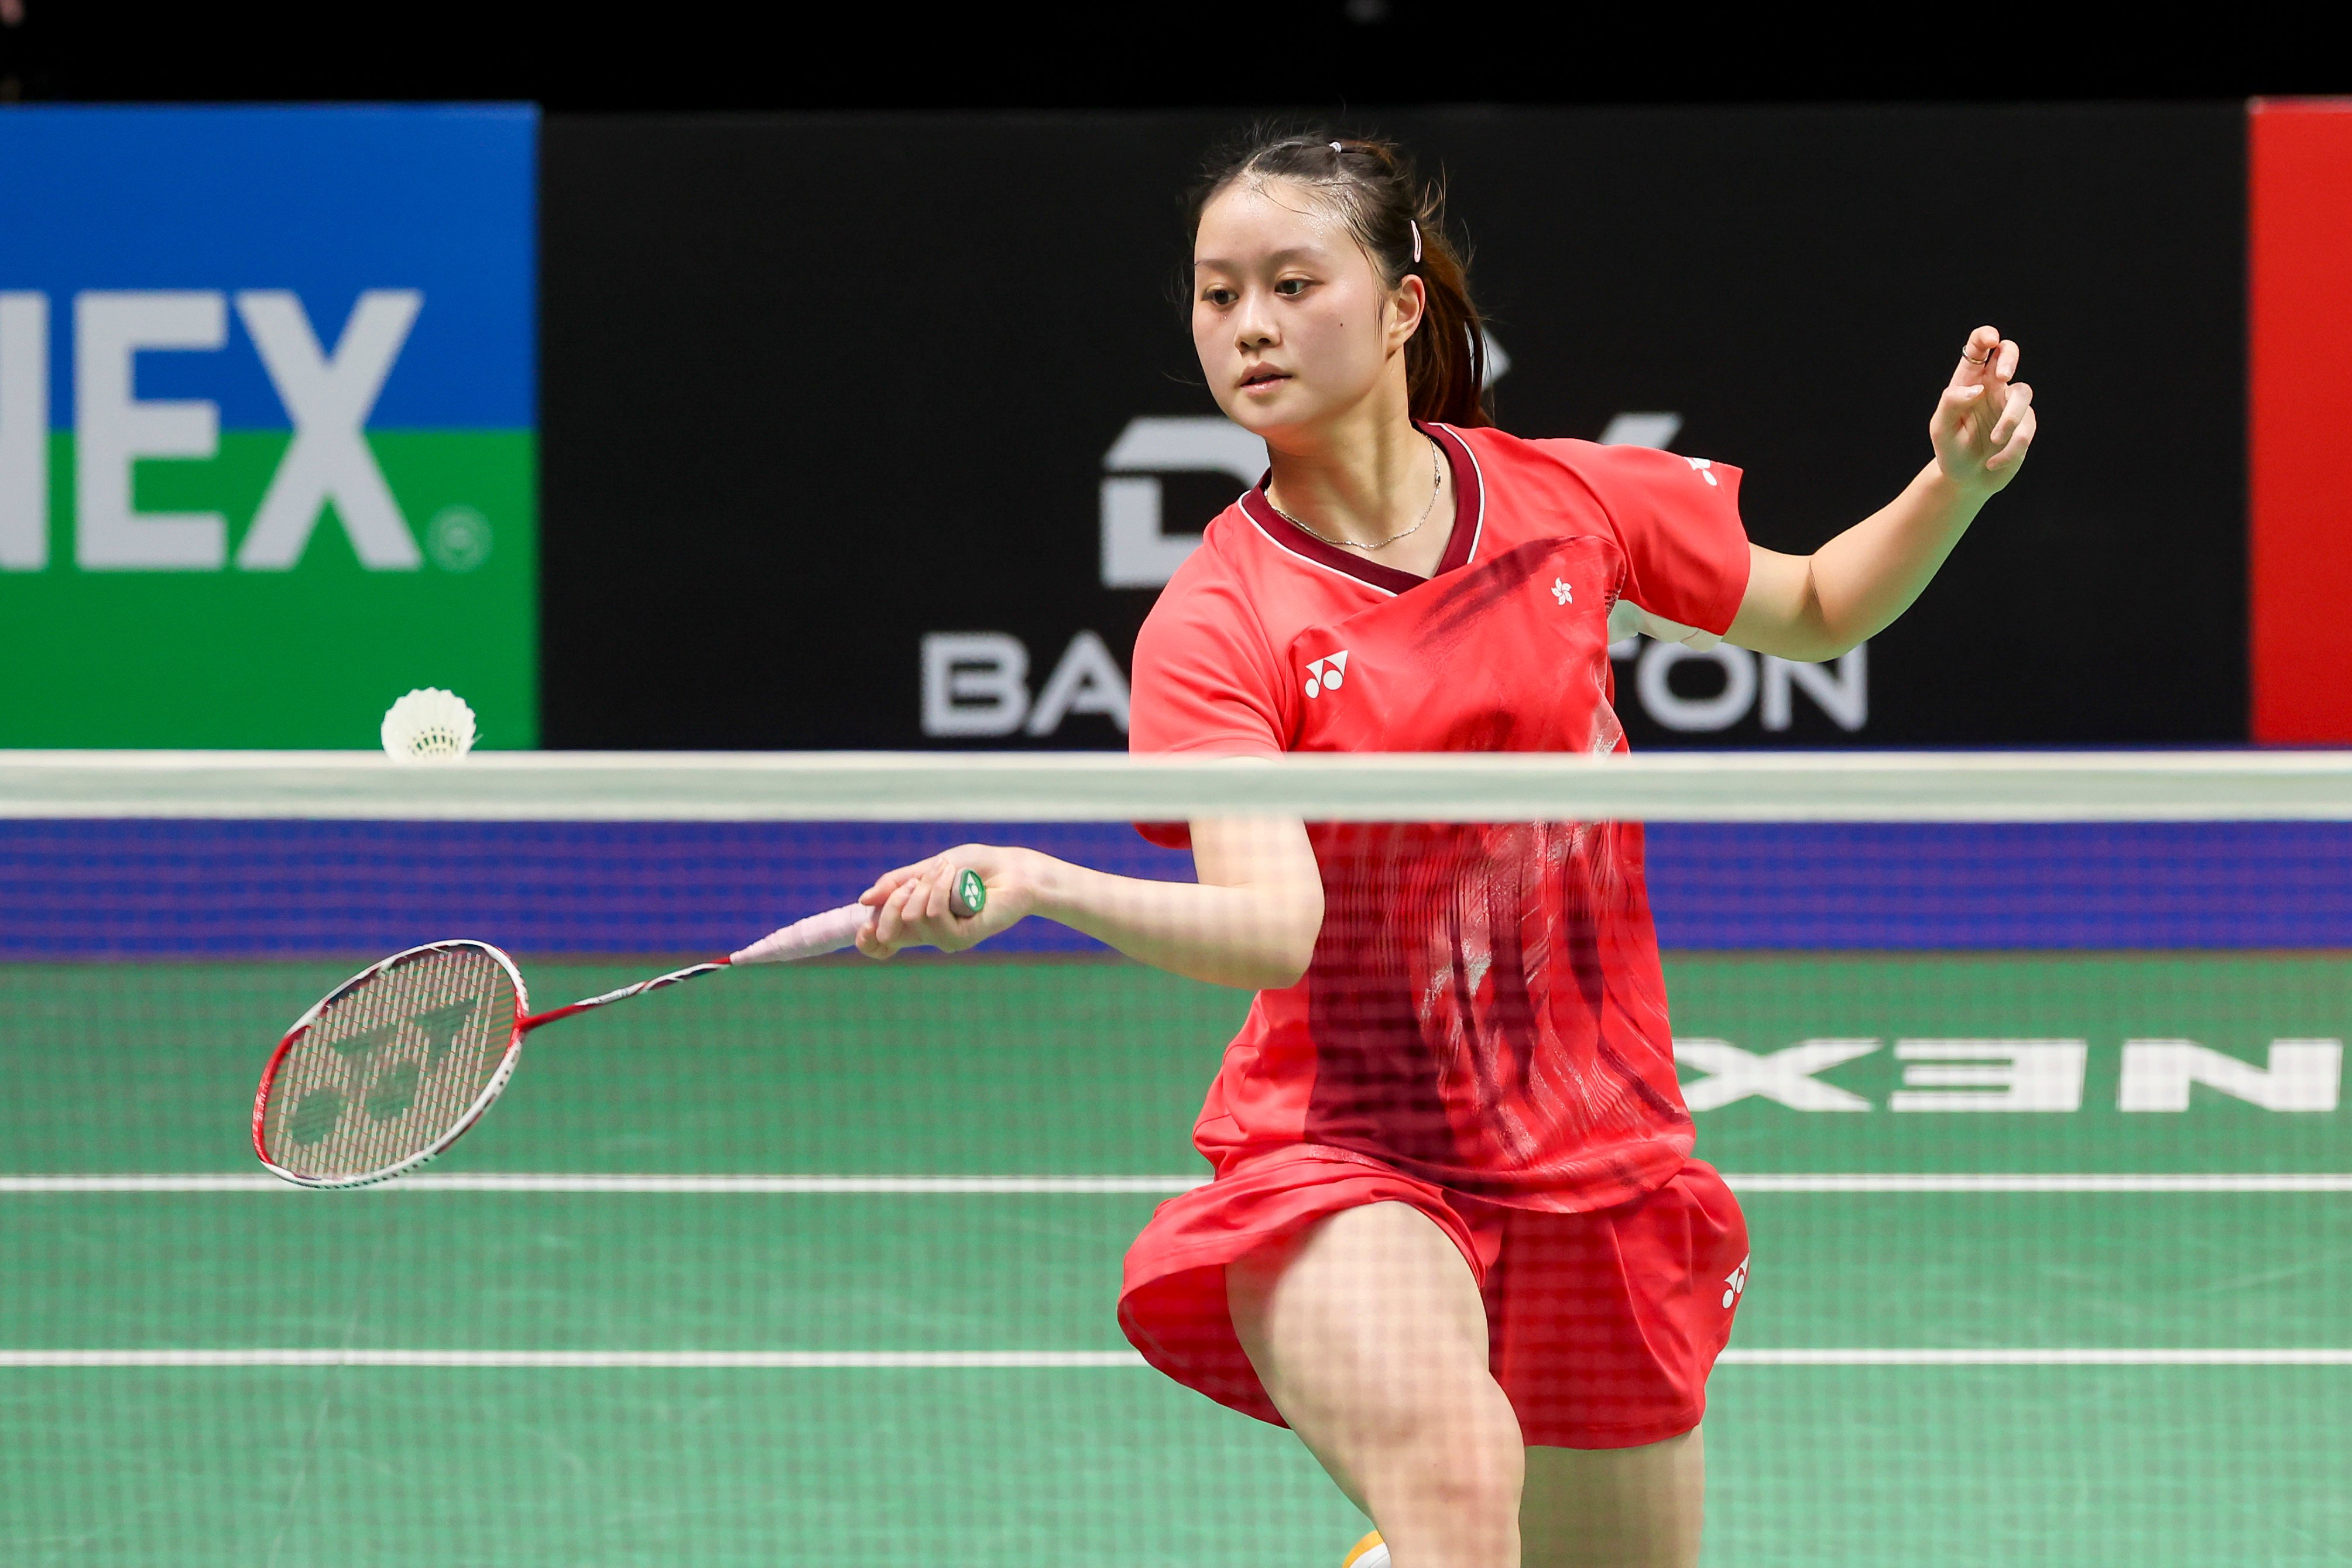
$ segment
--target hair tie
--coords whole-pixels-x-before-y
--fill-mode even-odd
[[[1341,154],[1344,151],[1341,141],[1329,141],[1328,145],[1335,154]]]
[[[1415,221],[1409,218],[1409,227],[1411,231],[1412,249],[1412,255],[1413,263],[1417,265],[1423,260],[1423,246],[1421,233]]]

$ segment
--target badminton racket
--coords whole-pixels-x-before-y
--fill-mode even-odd
[[[525,1036],[546,1024],[737,966],[798,961],[848,947],[876,912],[853,903],[786,925],[731,955],[678,969],[542,1012],[532,1013],[522,975],[507,953],[472,939],[434,941],[386,957],[342,983],[301,1016],[276,1047],[264,1070],[251,1113],[255,1152],[268,1170],[290,1182],[320,1189],[360,1186],[399,1176],[434,1158],[480,1120],[512,1076]],[[988,891],[979,873],[967,868],[954,877],[949,903],[956,915],[969,919],[984,909]]]

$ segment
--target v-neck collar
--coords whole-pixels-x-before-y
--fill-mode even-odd
[[[1432,580],[1366,559],[1308,533],[1276,511],[1265,493],[1271,472],[1240,499],[1244,512],[1275,545],[1314,565],[1349,576],[1388,594],[1400,594],[1474,560],[1483,528],[1483,478],[1475,455],[1455,431],[1447,425],[1415,422],[1414,427],[1435,441],[1451,468],[1456,505],[1453,530]]]

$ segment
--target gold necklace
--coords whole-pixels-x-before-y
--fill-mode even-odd
[[[1437,444],[1432,439],[1433,485],[1432,495],[1419,519],[1411,527],[1377,543],[1364,544],[1343,538],[1335,538],[1323,535],[1287,512],[1272,500],[1270,490],[1266,494],[1267,504],[1285,520],[1320,541],[1339,548],[1354,549],[1367,552],[1375,551],[1402,539],[1418,531],[1433,513],[1435,501],[1442,487],[1442,477]]]

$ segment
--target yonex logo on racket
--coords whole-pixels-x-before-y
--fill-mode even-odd
[[[1343,685],[1346,664],[1349,657],[1349,651],[1343,649],[1330,655],[1315,660],[1307,666],[1306,695],[1310,699],[1316,698],[1325,690],[1336,690]]]
[[[405,1114],[416,1101],[426,1073],[437,1070],[476,1013],[477,1001],[468,999],[420,1010],[405,1019],[379,1024],[320,1042],[347,1065],[329,1082],[315,1082],[300,1095],[286,1123],[286,1135],[303,1147],[317,1145],[334,1134],[352,1108],[362,1110],[371,1123],[391,1122]],[[411,1043],[421,1044],[424,1056],[404,1055],[387,1062],[376,1061],[378,1051]]]

